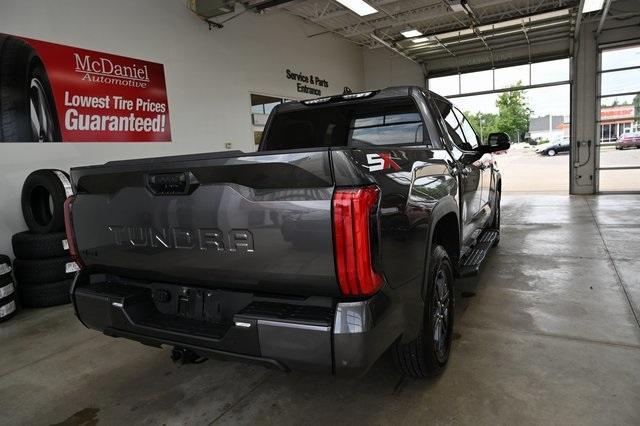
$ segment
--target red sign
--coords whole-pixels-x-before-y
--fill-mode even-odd
[[[16,43],[27,44],[19,49],[33,49],[32,61],[28,65],[31,105],[29,114],[33,136],[41,141],[58,140],[69,142],[158,142],[171,141],[169,110],[163,64],[146,61],[25,38],[18,38],[0,34],[0,38],[14,39]]]
[[[603,120],[624,119],[628,119],[628,121],[632,121],[634,116],[634,105],[623,105],[619,106],[603,107],[601,109],[601,119]]]

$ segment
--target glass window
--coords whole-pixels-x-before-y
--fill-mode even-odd
[[[281,103],[282,103],[282,99],[269,96],[252,94],[250,95],[252,108],[251,109],[252,113],[257,114],[270,114],[274,107]]]
[[[495,69],[495,83],[496,89],[501,89],[505,88],[521,86],[530,84],[529,79],[529,64],[524,65],[502,68]]]
[[[423,141],[423,126],[421,122],[419,123],[415,123],[395,124],[352,129],[349,145],[390,145],[413,144]]]
[[[463,114],[458,110],[454,109],[457,117],[461,124],[461,128],[466,140],[467,144],[463,149],[474,149],[478,147],[478,137],[475,132],[473,128],[469,122]]]
[[[602,52],[601,57],[601,70],[608,70],[636,66],[640,66],[640,46],[632,46],[630,47],[626,47],[615,49],[609,49]]]
[[[438,108],[440,114],[446,123],[448,132],[453,142],[459,147],[463,147],[466,142],[461,126],[459,122],[454,113],[452,105],[446,102],[436,99],[435,102]]]
[[[312,107],[303,107],[295,111],[277,114],[266,137],[267,149],[272,150],[319,147],[346,146],[425,144],[422,118],[411,99],[395,99],[386,101],[364,101],[338,105],[320,105]]]
[[[610,95],[620,93],[626,93],[640,91],[640,69],[630,69],[632,70],[615,71],[603,73],[601,75],[601,95]]]
[[[570,60],[568,58],[551,61],[541,62],[531,64],[531,85],[549,83],[561,81],[568,81],[570,77]]]
[[[474,72],[461,74],[461,92],[464,93],[487,91],[493,90],[493,70],[485,70],[487,71]]]
[[[273,109],[282,102],[280,101],[276,101],[278,102],[273,102],[264,104],[264,113],[266,114],[270,114]]]
[[[446,96],[460,94],[460,88],[459,75],[450,75],[452,76],[438,77],[429,79],[429,90],[441,95]]]

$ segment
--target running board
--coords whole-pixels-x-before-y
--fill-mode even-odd
[[[499,231],[492,229],[486,229],[480,236],[471,250],[465,255],[460,264],[458,276],[462,278],[478,275],[480,266],[485,259],[490,250],[499,236]]]

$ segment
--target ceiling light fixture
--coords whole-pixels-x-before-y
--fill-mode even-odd
[[[360,16],[364,16],[379,12],[379,11],[364,1],[362,0],[336,0],[336,1],[354,12]]]
[[[597,11],[602,9],[604,2],[604,0],[585,0],[583,6],[582,13],[587,13]]]
[[[418,37],[423,35],[423,33],[415,29],[409,29],[411,30],[407,30],[400,33],[406,38]]]
[[[453,0],[449,2],[448,3],[449,7],[455,12],[467,12],[465,6],[466,1],[464,0]]]
[[[412,39],[412,42],[417,44],[418,43],[422,43],[430,41],[430,38],[428,37],[418,37],[420,38],[416,38]]]

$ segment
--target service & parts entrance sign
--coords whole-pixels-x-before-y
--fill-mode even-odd
[[[171,142],[169,111],[163,65],[146,61],[26,38],[0,34],[0,132],[0,142],[58,142]]]

